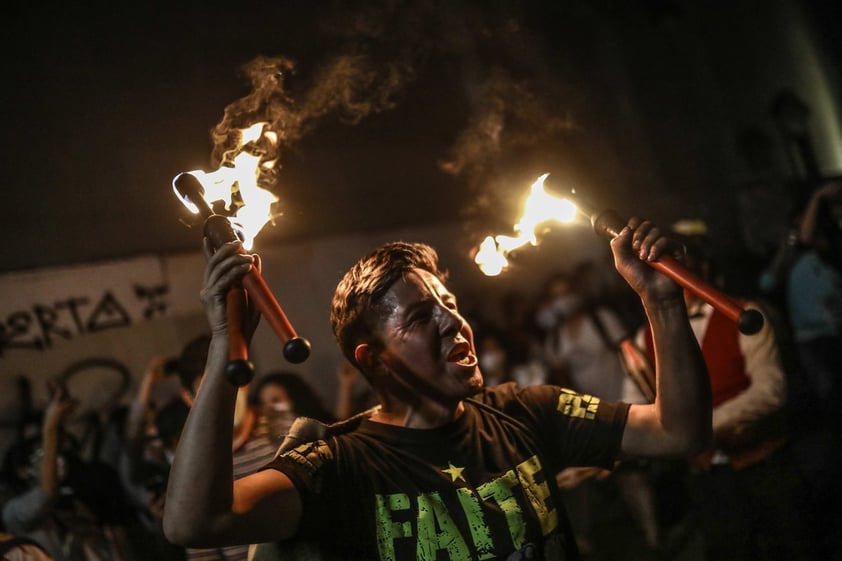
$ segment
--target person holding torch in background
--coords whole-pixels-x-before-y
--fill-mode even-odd
[[[575,559],[579,556],[554,478],[562,468],[579,465],[611,466],[624,456],[687,456],[703,450],[711,439],[711,400],[708,373],[689,323],[681,286],[646,264],[677,249],[653,223],[633,217],[611,243],[617,270],[641,298],[654,334],[658,388],[655,403],[632,405],[605,401],[552,385],[518,387],[512,383],[486,388],[478,364],[472,329],[459,312],[456,298],[446,287],[446,273],[439,269],[436,252],[425,244],[396,242],[379,247],[356,263],[338,285],[332,305],[331,323],[344,356],[361,371],[379,398],[380,406],[365,418],[281,453],[260,472],[234,481],[232,471],[232,417],[238,389],[224,378],[229,343],[226,293],[241,277],[260,263],[235,241],[215,249],[205,241],[207,261],[202,296],[212,335],[206,373],[180,440],[170,475],[164,517],[164,532],[172,542],[191,547],[311,540],[336,558],[393,560],[412,559]]]

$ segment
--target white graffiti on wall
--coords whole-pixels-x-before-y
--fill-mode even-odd
[[[78,267],[20,273],[0,277],[0,359],[13,349],[46,351],[59,341],[66,341],[82,335],[131,326],[136,323],[164,317],[171,313],[170,294],[170,283],[165,277],[161,259],[154,256]]]

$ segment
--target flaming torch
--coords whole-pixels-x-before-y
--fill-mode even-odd
[[[531,193],[525,204],[523,216],[515,226],[516,236],[488,236],[482,243],[474,259],[484,273],[491,276],[501,273],[508,265],[506,254],[529,243],[537,245],[535,227],[547,221],[570,222],[575,220],[577,213],[587,218],[596,233],[610,239],[616,237],[626,224],[614,210],[597,211],[579,200],[573,203],[574,193],[568,198],[558,198],[547,193],[543,188],[547,173],[538,178],[531,188]],[[744,308],[738,303],[690,271],[670,256],[662,256],[656,261],[646,263],[669,277],[684,288],[702,299],[736,323],[742,333],[750,335],[758,332],[763,325],[763,316],[758,310]]]
[[[227,242],[241,240],[245,251],[251,249],[255,237],[272,216],[270,211],[277,198],[257,184],[262,166],[272,166],[274,162],[261,162],[259,155],[243,150],[245,146],[262,138],[268,141],[274,141],[272,133],[263,131],[264,123],[258,123],[243,131],[238,154],[234,157],[232,166],[223,166],[213,172],[192,171],[180,173],[173,179],[173,190],[187,208],[204,219],[203,233],[217,249]],[[298,335],[260,273],[253,269],[242,278],[241,286],[233,287],[227,296],[230,347],[226,378],[234,385],[241,386],[250,382],[254,375],[254,367],[248,359],[247,341],[240,328],[245,310],[245,294],[251,299],[284,345],[282,354],[291,363],[301,363],[310,356],[310,343]],[[229,216],[215,212],[213,205],[220,203]]]

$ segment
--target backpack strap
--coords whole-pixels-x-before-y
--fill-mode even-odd
[[[612,339],[609,335],[605,325],[600,316],[596,307],[590,307],[588,310],[588,314],[596,328],[601,338],[606,346],[607,347],[613,350],[619,350],[620,346],[620,342]]]
[[[624,371],[636,385],[646,400],[650,403],[654,403],[656,389],[654,372],[646,357],[633,341],[631,336],[626,333],[617,340],[612,340],[609,336],[606,328],[596,308],[590,308],[589,314],[605,345],[616,352]]]

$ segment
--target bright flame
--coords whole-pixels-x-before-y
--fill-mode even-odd
[[[265,123],[260,122],[240,131],[240,139],[231,166],[225,165],[212,172],[197,170],[187,172],[195,177],[205,190],[204,198],[212,209],[215,202],[221,201],[227,211],[231,213],[229,217],[233,227],[241,235],[245,250],[252,249],[255,237],[273,217],[272,206],[279,200],[273,193],[259,186],[258,182],[262,170],[273,168],[275,161],[261,162],[259,156],[244,150],[245,146],[252,142],[257,142],[263,139],[272,144],[277,144],[277,135],[271,130],[264,131]],[[198,214],[199,210],[190,200],[181,196],[176,189],[176,194],[185,206],[194,214]],[[235,203],[234,197],[235,193],[238,197]]]
[[[514,227],[516,236],[499,235],[486,237],[482,243],[474,259],[484,273],[489,276],[495,276],[501,273],[509,264],[506,257],[508,253],[529,243],[534,246],[538,243],[535,231],[538,226],[548,221],[553,220],[562,223],[570,223],[576,219],[577,207],[568,199],[551,196],[544,189],[544,182],[549,174],[544,174],[537,179],[531,187],[531,191],[524,204],[524,209],[520,219]]]

